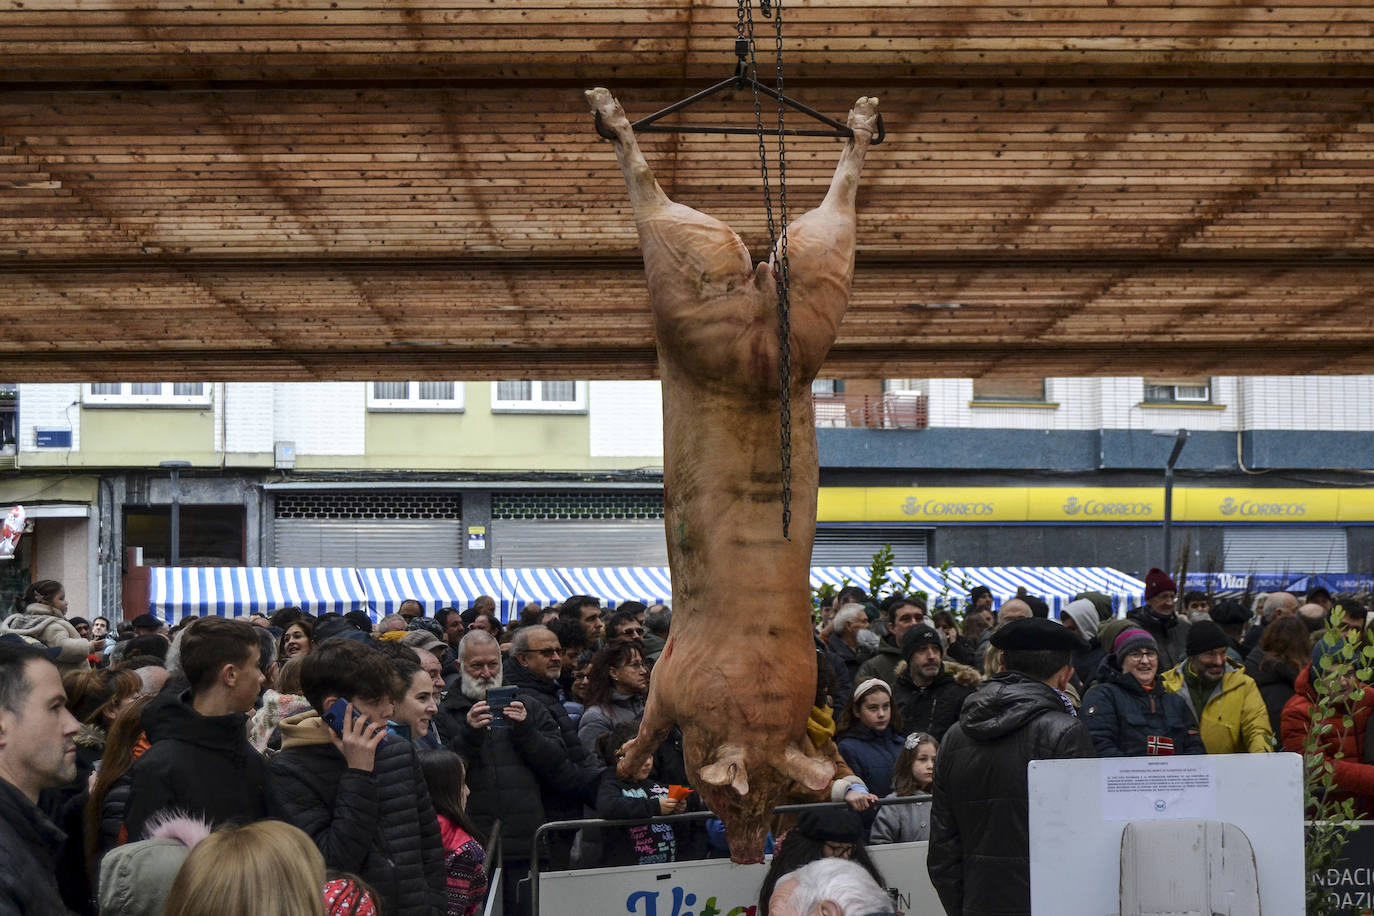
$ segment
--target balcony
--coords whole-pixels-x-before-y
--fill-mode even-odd
[[[813,394],[815,426],[819,428],[925,429],[928,425],[928,400],[926,395],[914,392],[901,392],[878,395]]]

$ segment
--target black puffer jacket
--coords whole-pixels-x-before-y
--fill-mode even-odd
[[[502,821],[502,840],[506,859],[530,860],[534,833],[547,819],[542,800],[542,785],[557,785],[568,771],[569,760],[556,724],[541,705],[525,704],[527,716],[524,722],[511,721],[510,727],[473,729],[466,721],[467,712],[475,702],[456,689],[448,695],[438,713],[442,734],[448,736],[449,748],[464,757],[470,794],[467,812],[480,830],[489,834],[496,819]]]
[[[1153,613],[1148,607],[1142,606],[1129,612],[1126,617],[1150,634],[1156,641],[1159,657],[1159,671],[1166,671],[1174,667],[1187,657],[1186,645],[1190,622],[1176,613],[1167,617],[1162,617]]]
[[[1180,696],[1165,690],[1161,676],[1156,676],[1153,689],[1147,693],[1134,676],[1114,670],[1105,664],[1101,667],[1098,682],[1083,696],[1080,715],[1090,731],[1097,757],[1126,757],[1145,756],[1151,753],[1148,743],[1151,737],[1168,738],[1172,743],[1172,755],[1206,754],[1206,750],[1201,738],[1198,725],[1187,702]]]
[[[1276,736],[1281,734],[1280,722],[1282,710],[1287,701],[1296,693],[1297,668],[1277,658],[1273,658],[1262,648],[1256,647],[1245,660],[1245,672],[1255,680],[1267,708],[1273,732]]]
[[[284,819],[308,834],[319,848],[329,868],[356,874],[372,885],[382,897],[382,911],[390,916],[440,916],[446,911],[445,852],[437,820],[412,744],[397,736],[390,736],[377,752],[372,772],[349,768],[341,752],[329,740],[325,724],[313,709],[282,720],[283,748],[267,764]]]
[[[962,916],[1026,916],[1030,911],[1027,765],[1030,760],[1093,757],[1093,748],[1086,726],[1067,711],[1061,696],[1046,684],[1015,672],[1003,672],[980,686],[964,705],[959,722],[948,731],[938,753],[935,772],[927,869],[947,913]]]
[[[35,805],[10,783],[0,779],[0,863],[0,914],[7,916],[66,916],[68,909],[64,904],[55,875],[56,859],[66,837]]]
[[[946,660],[931,684],[923,688],[916,685],[907,670],[898,676],[895,682],[893,700],[901,715],[903,728],[907,734],[918,731],[929,733],[939,741],[956,721],[966,700],[981,682],[981,677],[975,669]]]
[[[596,791],[592,786],[602,768],[589,759],[578,737],[578,727],[570,718],[563,704],[561,688],[557,682],[533,672],[514,661],[508,661],[505,667],[504,684],[519,687],[519,698],[527,709],[536,706],[542,707],[557,727],[568,763],[573,768],[569,774],[578,778],[574,780],[561,779],[554,783],[543,782],[543,797],[546,819],[551,820],[574,819],[583,816],[583,804],[594,799]]]
[[[192,708],[189,692],[178,695],[165,691],[144,711],[143,724],[151,746],[129,769],[130,790],[125,822],[130,841],[141,839],[146,822],[157,812],[172,808],[217,825],[233,820],[256,821],[272,816],[275,809],[268,786],[264,761],[247,740],[246,716],[238,714],[210,717],[201,715]]]

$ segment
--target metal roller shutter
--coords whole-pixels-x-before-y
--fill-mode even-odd
[[[274,523],[275,543],[275,565],[309,567],[454,567],[461,563],[461,521],[449,519],[404,520],[400,519],[317,519],[277,518]]]
[[[817,566],[865,565],[871,562],[873,555],[885,545],[891,545],[894,555],[894,564],[901,566],[927,564],[927,544],[928,530],[908,527],[888,527],[825,525],[817,528],[810,565]]]
[[[492,520],[492,564],[507,567],[660,566],[668,564],[663,520],[517,520]]]
[[[1348,558],[1346,532],[1344,528],[1298,528],[1259,525],[1251,527],[1223,529],[1224,569],[1229,572],[1344,573],[1348,567]]]

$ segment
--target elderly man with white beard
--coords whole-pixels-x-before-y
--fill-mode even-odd
[[[505,870],[505,912],[512,914],[529,912],[528,891],[520,891],[517,884],[527,876],[535,831],[546,820],[541,789],[543,785],[554,786],[567,777],[571,766],[555,722],[544,709],[514,700],[504,707],[504,721],[494,722],[486,692],[504,684],[499,643],[484,630],[469,630],[460,642],[457,651],[460,670],[459,688],[450,691],[436,717],[451,749],[464,758],[470,792],[467,812],[478,828],[488,835],[495,820],[501,819]]]

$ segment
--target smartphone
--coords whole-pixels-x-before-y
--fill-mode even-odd
[[[491,728],[503,728],[510,727],[510,722],[505,715],[505,708],[517,698],[518,688],[511,686],[489,688],[486,692],[486,698],[492,718]]]
[[[341,737],[347,721],[346,717],[349,700],[339,698],[324,711],[323,718],[328,726]],[[377,747],[385,746],[386,741],[385,736]],[[363,715],[355,708],[354,713],[355,717]]]

